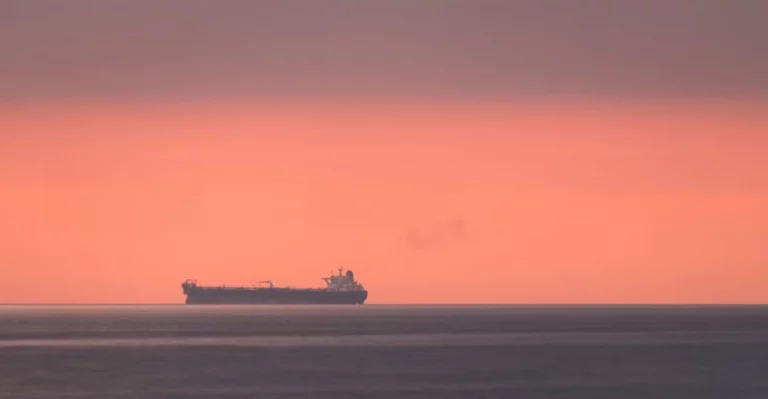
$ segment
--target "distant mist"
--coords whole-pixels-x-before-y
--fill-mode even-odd
[[[413,250],[425,250],[444,247],[448,246],[457,245],[464,241],[467,235],[467,222],[462,219],[454,219],[443,222],[427,226],[411,227],[407,230],[406,241],[408,247]]]

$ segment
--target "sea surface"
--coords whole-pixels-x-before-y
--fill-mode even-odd
[[[668,398],[673,399],[768,398],[768,307],[758,306],[234,306],[134,305],[95,306],[0,306],[0,398],[494,398],[558,398],[597,399]]]

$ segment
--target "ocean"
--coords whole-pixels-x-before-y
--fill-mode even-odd
[[[283,398],[502,398],[649,399],[768,398],[768,306],[446,306],[271,306],[95,305],[91,306],[0,306],[0,398]]]

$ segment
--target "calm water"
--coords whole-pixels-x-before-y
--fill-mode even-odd
[[[768,307],[596,307],[514,306],[330,306],[324,307],[166,306],[0,306],[0,398],[500,398],[696,398],[768,398]]]

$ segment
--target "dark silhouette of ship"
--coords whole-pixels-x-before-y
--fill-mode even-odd
[[[260,281],[250,287],[202,286],[197,284],[196,280],[187,280],[181,285],[186,298],[186,304],[363,304],[367,298],[368,293],[360,283],[355,281],[354,274],[350,269],[343,273],[343,268],[338,268],[338,275],[332,274],[323,278],[327,286],[323,288],[309,288],[275,287],[271,281]]]

